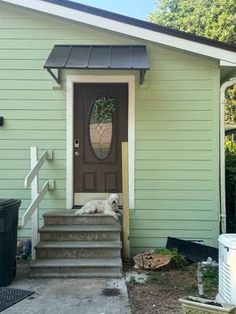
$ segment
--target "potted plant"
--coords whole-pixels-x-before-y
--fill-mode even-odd
[[[228,313],[235,314],[236,312],[236,306],[229,304],[219,303],[214,300],[197,297],[188,296],[179,300],[182,306],[183,312],[186,314],[211,314]]]

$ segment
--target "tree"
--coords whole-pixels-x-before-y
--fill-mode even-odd
[[[148,16],[148,21],[172,28],[195,34],[231,44],[236,45],[236,0],[160,0],[159,4],[157,4],[156,10]]]
[[[231,124],[235,125],[236,123],[236,85],[232,85],[226,90],[225,97],[225,123],[227,124]]]

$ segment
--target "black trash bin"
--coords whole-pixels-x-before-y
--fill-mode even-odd
[[[16,260],[17,238],[18,214],[21,201],[16,199],[0,199],[0,286],[6,286],[10,284],[15,277],[16,267]]]

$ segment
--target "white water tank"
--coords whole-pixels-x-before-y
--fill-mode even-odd
[[[223,234],[219,236],[219,292],[217,296],[217,299],[219,302],[233,304],[231,305],[236,305],[236,234]]]

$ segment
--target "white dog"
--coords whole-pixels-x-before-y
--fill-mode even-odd
[[[78,209],[75,213],[75,215],[87,214],[94,213],[103,213],[111,216],[118,220],[118,217],[117,212],[121,213],[122,215],[122,211],[118,209],[118,194],[112,193],[113,194],[109,194],[106,200],[92,200],[86,203],[82,208]]]

